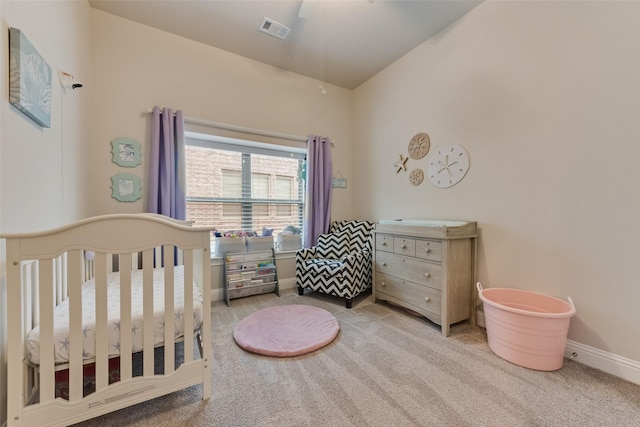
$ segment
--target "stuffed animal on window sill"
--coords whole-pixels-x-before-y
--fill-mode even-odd
[[[297,235],[301,234],[301,230],[300,229],[290,225],[286,227],[285,227],[282,233],[280,234],[287,235]]]

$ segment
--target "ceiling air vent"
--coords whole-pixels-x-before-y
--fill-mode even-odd
[[[258,30],[266,33],[273,36],[281,39],[285,39],[291,30],[291,28],[277,22],[269,18],[264,17],[258,29]]]

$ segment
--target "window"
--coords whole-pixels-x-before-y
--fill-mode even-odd
[[[280,175],[275,177],[275,189],[276,197],[280,199],[289,199],[293,197],[294,193],[293,178],[289,176],[282,176]],[[295,209],[295,206],[291,205],[284,204],[276,206],[276,216],[290,216],[292,213],[292,209]]]
[[[269,199],[270,175],[263,173],[251,173],[251,197],[254,199]],[[259,217],[264,218],[269,216],[269,205],[262,203],[257,203],[253,205],[253,214],[254,218]]]
[[[221,189],[222,197],[227,198],[233,198],[237,199],[241,198],[241,171],[222,169],[222,176],[221,174],[222,182]],[[222,217],[236,217],[239,219],[241,216],[241,204],[237,203],[229,203],[222,205]]]
[[[221,232],[232,230],[254,231],[261,235],[263,227],[273,229],[274,236],[283,231],[288,225],[302,229],[304,208],[304,182],[300,177],[305,155],[302,149],[250,143],[223,138],[209,140],[186,137],[185,160],[187,200],[187,219],[201,225],[213,226]]]

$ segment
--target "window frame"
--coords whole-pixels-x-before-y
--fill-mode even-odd
[[[242,230],[254,230],[253,219],[261,216],[254,216],[252,206],[262,203],[269,205],[297,205],[297,215],[292,207],[292,217],[296,217],[298,223],[294,225],[302,230],[304,226],[304,218],[306,202],[305,180],[300,180],[297,193],[297,198],[283,199],[265,198],[251,198],[251,174],[251,154],[289,158],[299,160],[299,170],[306,161],[307,149],[303,148],[259,142],[206,134],[198,134],[191,132],[185,132],[185,145],[209,149],[214,149],[242,153],[242,164],[241,178],[243,182],[241,186],[243,194],[241,198],[225,197],[199,197],[187,196],[185,201],[196,203],[240,203],[240,219],[239,223]],[[243,180],[248,180],[249,184],[245,185]],[[273,194],[274,189],[270,189],[269,193]],[[295,185],[291,192],[295,194]]]

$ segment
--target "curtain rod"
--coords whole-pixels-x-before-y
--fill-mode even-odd
[[[254,135],[277,138],[299,142],[307,142],[307,138],[302,136],[292,135],[268,131],[234,125],[210,121],[188,117],[184,117],[185,124],[186,123],[205,126],[220,129],[240,132]],[[148,108],[146,112],[151,113],[153,112],[153,108]]]

